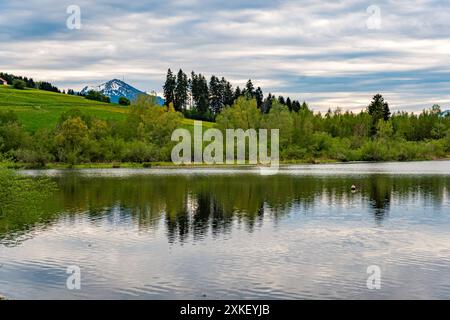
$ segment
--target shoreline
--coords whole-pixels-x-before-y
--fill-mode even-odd
[[[48,164],[44,167],[34,167],[26,163],[4,162],[0,162],[0,169],[25,170],[68,170],[91,169],[156,169],[178,169],[199,168],[212,169],[217,168],[221,169],[234,168],[244,168],[265,167],[261,165],[247,164],[217,164],[213,165],[209,164],[191,164],[177,165],[170,162],[129,163],[87,163],[74,165],[59,163],[52,163]],[[294,165],[315,165],[338,164],[372,163],[402,163],[415,162],[438,161],[446,161],[450,160],[450,156],[449,154],[446,158],[414,160],[396,161],[341,161],[330,159],[316,159],[312,161],[303,160],[281,161],[280,163],[280,167],[284,167]]]

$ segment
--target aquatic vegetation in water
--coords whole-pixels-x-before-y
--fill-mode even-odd
[[[0,238],[7,232],[21,229],[40,220],[40,218],[48,214],[44,207],[51,194],[56,190],[56,184],[48,179],[44,178],[32,179],[18,174],[10,170],[0,169]]]

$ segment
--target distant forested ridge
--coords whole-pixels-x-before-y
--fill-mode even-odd
[[[44,82],[36,82],[31,78],[28,77],[18,76],[11,74],[0,72],[0,78],[2,78],[7,81],[9,85],[13,85],[14,81],[17,80],[23,81],[26,87],[29,88],[33,88],[48,91],[56,92],[60,93],[61,92],[57,87],[52,85],[51,83],[43,81]]]

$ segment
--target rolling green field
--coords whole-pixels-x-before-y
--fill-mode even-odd
[[[18,116],[20,121],[27,130],[33,132],[40,128],[53,128],[56,124],[59,118],[62,113],[71,109],[78,109],[88,114],[104,120],[122,120],[128,112],[128,108],[115,104],[110,104],[89,100],[82,97],[56,93],[34,89],[18,90],[8,86],[0,86],[0,111],[13,110]],[[193,127],[193,121],[189,119],[183,119],[183,124],[188,128]],[[202,126],[209,127],[213,126],[213,124],[204,122]]]

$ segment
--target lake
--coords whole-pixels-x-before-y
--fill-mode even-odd
[[[22,171],[21,174],[36,178],[45,176],[56,182],[58,189],[48,201],[32,212],[0,216],[0,293],[11,299],[400,299],[450,299],[450,161],[397,163],[362,163],[284,166],[275,176],[260,176],[257,169],[131,169]],[[81,290],[69,290],[66,286],[68,266],[79,266],[81,274]],[[376,266],[380,271],[380,289],[368,289],[369,266]]]

